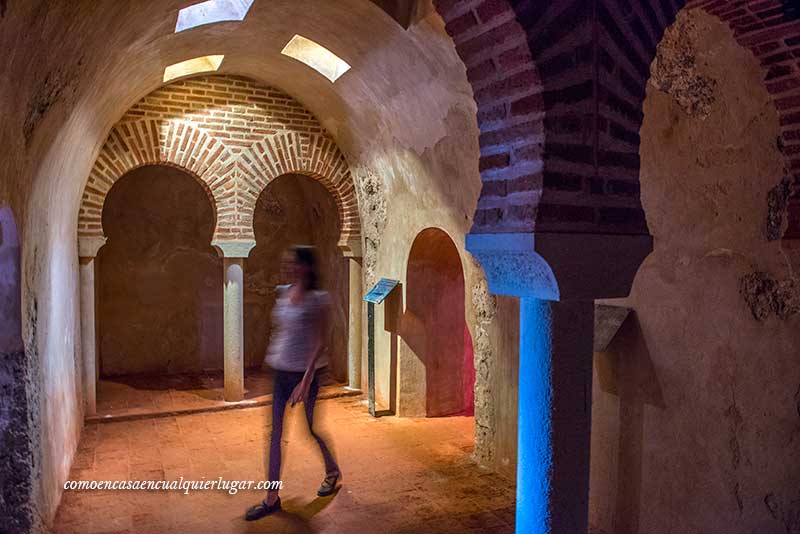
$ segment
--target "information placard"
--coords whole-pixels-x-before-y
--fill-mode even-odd
[[[400,281],[382,278],[375,285],[363,298],[367,302],[368,332],[368,400],[369,411],[372,416],[377,417],[388,415],[393,415],[393,410],[376,410],[375,358],[375,305],[383,302],[398,285]]]
[[[398,286],[399,281],[390,279],[382,278],[375,285],[365,296],[364,301],[375,304],[381,304],[391,292],[394,288]]]

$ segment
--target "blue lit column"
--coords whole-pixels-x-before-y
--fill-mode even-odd
[[[520,347],[518,409],[518,449],[516,531],[522,533],[586,533],[588,526],[589,460],[591,420],[592,349],[594,305],[592,301],[555,302],[526,297],[520,301]]]
[[[466,236],[466,247],[477,259],[485,271],[491,293],[519,297],[520,303],[516,532],[523,534],[586,534],[588,527],[589,461],[590,457],[592,368],[594,325],[594,299],[627,296],[639,265],[652,249],[652,239],[648,236],[573,234],[519,233],[515,234],[470,234]]]

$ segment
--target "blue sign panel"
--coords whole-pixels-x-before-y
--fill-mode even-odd
[[[382,278],[364,297],[364,301],[376,304],[382,303],[391,292],[399,283],[400,281]]]

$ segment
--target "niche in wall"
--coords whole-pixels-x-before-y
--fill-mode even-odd
[[[415,390],[420,398],[424,395],[424,414],[430,417],[460,414],[471,416],[474,412],[474,390],[475,378],[473,345],[465,317],[465,281],[460,257],[456,246],[446,233],[436,228],[422,230],[414,241],[409,255],[407,275],[407,304],[403,319],[403,340],[416,358],[403,358],[401,365],[407,365],[407,370],[401,370],[401,382],[414,381],[424,373],[424,394],[420,385],[415,388],[413,384],[400,384],[401,394]],[[408,368],[419,364],[425,367],[409,372]]]
[[[213,207],[205,190],[194,177],[176,168],[165,166],[145,166],[130,172],[117,181],[109,192],[103,211],[103,227],[109,240],[98,253],[97,278],[97,317],[101,376],[144,374],[172,374],[222,368],[222,262],[210,244],[215,224]]]

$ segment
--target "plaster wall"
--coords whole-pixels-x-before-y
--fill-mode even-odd
[[[642,201],[656,245],[640,269],[629,297],[611,303],[635,309],[607,351],[596,355],[593,401],[590,518],[592,532],[622,534],[665,532],[785,533],[798,531],[800,458],[800,316],[755,318],[739,289],[743,276],[761,270],[780,280],[792,276],[780,243],[767,241],[767,193],[783,179],[783,156],[779,149],[780,128],[757,59],[737,44],[728,26],[700,11],[682,12],[661,43],[647,90],[641,134]]]
[[[210,244],[214,228],[214,211],[205,192],[195,178],[177,169],[164,166],[148,166],[134,170],[115,183],[104,205],[103,225],[108,241],[98,254],[96,269],[97,291],[96,307],[100,368],[101,376],[140,374],[166,374],[222,368],[222,262]]]

